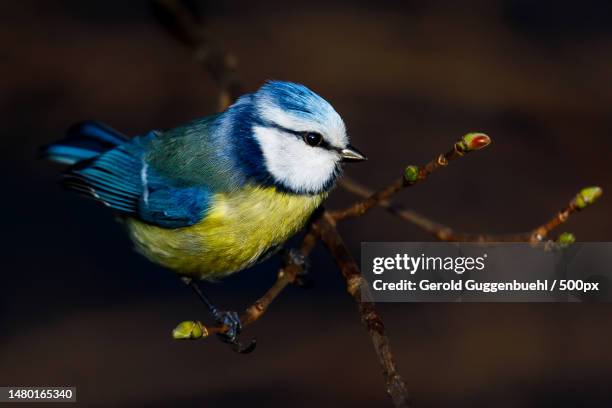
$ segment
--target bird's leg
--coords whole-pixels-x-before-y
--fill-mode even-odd
[[[307,276],[309,270],[310,264],[309,259],[300,251],[293,248],[286,250],[284,255],[285,259],[285,263],[291,263],[296,265],[301,268],[301,272],[297,277],[296,275],[295,285],[301,288],[308,289],[312,287],[313,283],[312,279]]]
[[[226,332],[217,334],[222,341],[231,345],[233,350],[239,353],[249,353],[255,349],[256,341],[254,338],[246,347],[239,342],[237,338],[242,328],[241,320],[238,313],[234,311],[223,311],[218,309],[208,298],[203,292],[197,283],[192,278],[184,277],[181,279],[193,289],[197,296],[201,299],[208,309],[216,323],[227,327],[229,329]]]

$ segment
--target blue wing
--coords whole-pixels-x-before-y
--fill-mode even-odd
[[[122,213],[165,228],[178,228],[195,224],[203,218],[208,208],[212,192],[205,186],[185,185],[163,175],[147,162],[146,157],[147,149],[158,133],[152,132],[144,136],[137,137],[97,156],[78,162],[67,171],[64,184],[68,188],[85,194]]]

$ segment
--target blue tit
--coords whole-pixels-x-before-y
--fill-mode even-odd
[[[341,162],[365,160],[365,156],[350,145],[343,120],[327,101],[303,85],[271,80],[254,93],[243,95],[224,112],[199,119],[167,131],[153,131],[130,139],[110,127],[92,121],[71,126],[64,139],[43,148],[43,155],[50,160],[70,165],[64,173],[63,183],[67,188],[84,194],[110,207],[124,224],[138,251],[151,261],[164,266],[187,278],[215,280],[255,264],[301,229],[315,209],[320,206],[341,173]]]

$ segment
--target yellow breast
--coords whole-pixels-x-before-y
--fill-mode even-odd
[[[254,263],[267,250],[284,242],[300,229],[325,197],[325,194],[313,195],[298,195],[280,192],[273,187],[247,187],[236,192],[215,194],[211,201],[211,206],[203,220],[192,226],[174,229],[167,229],[151,225],[131,218],[126,221],[129,232],[139,251],[151,260],[182,274],[208,279],[214,279],[243,269]]]

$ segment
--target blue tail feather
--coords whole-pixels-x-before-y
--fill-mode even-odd
[[[107,151],[128,141],[129,140],[126,136],[104,124],[93,121],[86,121],[74,125],[67,130],[65,138],[57,142],[45,146],[41,149],[42,157],[57,162],[65,164],[72,165],[81,161],[91,159]]]

